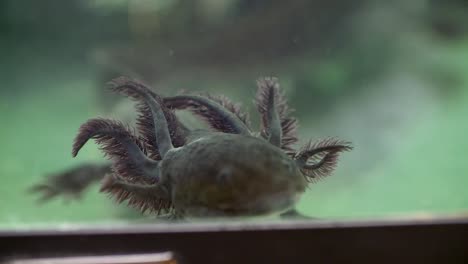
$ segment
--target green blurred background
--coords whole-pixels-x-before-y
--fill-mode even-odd
[[[71,158],[71,143],[79,125],[87,119],[98,115],[131,121],[132,103],[108,93],[102,84],[121,74],[137,77],[150,83],[163,94],[173,94],[182,89],[224,94],[244,103],[257,121],[252,102],[257,76],[277,75],[299,119],[301,142],[328,136],[336,136],[353,142],[355,150],[344,154],[334,176],[311,186],[299,205],[299,210],[308,215],[330,219],[387,217],[411,215],[456,214],[468,212],[468,140],[468,3],[462,0],[365,1],[311,0],[195,0],[191,1],[163,0],[46,0],[42,1],[4,0],[0,2],[0,164],[0,228],[42,225],[58,225],[137,221],[141,215],[122,205],[116,205],[95,187],[88,190],[81,201],[67,201],[59,198],[42,205],[36,203],[37,197],[27,192],[28,188],[49,175],[89,161],[105,161],[94,145],[90,143],[78,158]]]

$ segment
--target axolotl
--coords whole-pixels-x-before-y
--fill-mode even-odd
[[[252,131],[249,117],[239,106],[224,96],[182,94],[170,97],[161,97],[142,82],[125,77],[119,77],[108,83],[111,90],[136,101],[137,120],[135,130],[116,120],[100,118],[91,119],[82,124],[74,141],[72,152],[74,158],[89,139],[94,139],[102,151],[110,160],[111,166],[83,168],[58,177],[48,184],[37,185],[34,190],[43,192],[46,198],[55,195],[67,186],[71,179],[81,177],[71,189],[76,188],[78,193],[90,182],[98,179],[102,180],[100,190],[109,194],[119,202],[127,201],[129,205],[145,211],[168,215],[177,219],[231,217],[248,217],[272,215],[286,215],[296,212],[294,208],[309,184],[330,175],[336,166],[339,154],[352,149],[351,143],[334,138],[328,138],[314,142],[310,141],[296,150],[298,120],[294,117],[276,77],[265,77],[257,80],[256,108],[261,117],[259,132]],[[211,130],[189,129],[175,115],[175,110],[188,110],[211,126]]]

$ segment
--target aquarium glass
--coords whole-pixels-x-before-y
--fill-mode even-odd
[[[342,154],[332,175],[311,184],[297,205],[298,211],[307,216],[328,220],[362,219],[464,214],[468,209],[468,18],[468,5],[463,0],[415,0],[411,1],[265,0],[67,0],[3,0],[0,6],[0,229],[44,226],[89,225],[112,223],[134,224],[161,221],[149,214],[142,214],[125,204],[118,204],[106,194],[99,192],[99,180],[81,192],[56,195],[45,201],[40,201],[45,189],[36,188],[50,177],[87,164],[104,164],[106,160],[96,144],[90,140],[75,159],[71,154],[73,141],[81,124],[94,117],[112,118],[134,126],[137,115],[134,101],[109,91],[106,82],[123,75],[142,80],[163,96],[173,96],[183,90],[187,93],[207,92],[213,95],[225,95],[249,112],[252,127],[258,130],[260,118],[253,101],[256,94],[256,80],[264,75],[277,77],[295,117],[299,120],[297,148],[310,141],[333,136],[351,142],[355,149]],[[206,129],[206,124],[186,111],[177,111],[177,115],[187,126]]]

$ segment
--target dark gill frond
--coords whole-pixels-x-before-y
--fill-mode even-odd
[[[321,140],[314,143],[311,141],[302,147],[298,153],[293,157],[308,181],[314,182],[330,175],[336,167],[340,152],[349,151],[353,149],[351,143],[334,138],[329,138]]]

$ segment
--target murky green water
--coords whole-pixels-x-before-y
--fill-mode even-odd
[[[275,75],[279,78],[300,122],[300,142],[334,135],[353,142],[356,149],[343,155],[333,176],[311,186],[298,205],[300,211],[311,216],[337,219],[379,217],[414,214],[465,213],[468,209],[468,153],[468,121],[468,31],[462,26],[464,22],[447,20],[444,9],[461,8],[455,0],[446,5],[433,1],[420,1],[416,4],[399,3],[378,5],[362,1],[353,6],[341,6],[338,1],[310,4],[297,0],[290,3],[256,1],[255,6],[247,1],[231,0],[218,4],[207,1],[194,1],[192,5],[172,4],[157,6],[148,2],[122,1],[116,6],[104,1],[88,1],[86,5],[76,4],[75,10],[56,15],[51,1],[27,3],[38,11],[19,12],[25,3],[5,0],[1,24],[4,31],[0,46],[2,81],[0,92],[0,177],[0,228],[42,224],[49,225],[68,223],[90,224],[111,221],[134,221],[140,218],[138,213],[112,201],[95,186],[87,190],[81,201],[65,201],[59,198],[40,205],[27,189],[48,174],[58,172],[88,161],[105,161],[94,144],[87,145],[77,159],[71,157],[71,144],[79,126],[88,119],[100,115],[121,119],[133,116],[132,103],[118,100],[100,85],[120,73],[142,77],[164,94],[171,95],[181,88],[226,95],[245,104],[254,115],[252,100],[255,90],[255,80],[258,76]],[[443,22],[453,27],[453,31],[436,26]],[[317,15],[317,8],[326,16]],[[251,118],[257,124],[258,115]],[[305,9],[300,15],[291,15]]]

